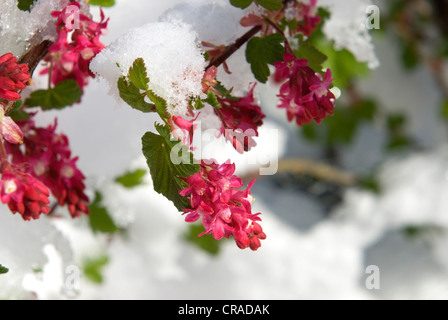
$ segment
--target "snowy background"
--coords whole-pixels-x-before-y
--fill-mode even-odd
[[[383,191],[380,195],[354,188],[343,190],[341,201],[328,213],[324,201],[312,197],[275,176],[260,177],[252,190],[255,199],[253,212],[262,212],[263,225],[267,238],[257,252],[239,250],[232,241],[224,241],[219,255],[212,256],[183,239],[188,226],[171,203],[152,189],[151,181],[130,191],[113,182],[115,177],[133,168],[146,168],[141,152],[141,136],[153,127],[156,116],[141,113],[117,102],[109,93],[107,84],[101,79],[91,81],[80,104],[62,111],[45,112],[38,120],[43,124],[50,123],[57,116],[60,129],[69,136],[73,153],[80,156],[79,166],[87,176],[90,189],[102,190],[104,204],[117,223],[127,229],[126,234],[112,238],[101,234],[92,234],[86,218],[71,220],[61,211],[62,218],[42,218],[36,221],[24,222],[19,215],[12,215],[5,206],[0,208],[0,262],[9,268],[9,273],[0,276],[0,299],[44,299],[448,299],[448,239],[446,232],[448,225],[448,160],[447,129],[437,116],[438,93],[429,75],[423,69],[408,75],[401,69],[393,40],[383,36],[375,40],[375,53],[380,65],[370,76],[359,83],[363,93],[372,95],[410,116],[410,130],[426,151],[393,158],[383,154],[384,132],[375,123],[364,126],[353,145],[345,150],[342,158],[344,169],[357,173],[376,168]],[[266,134],[261,133],[255,153],[277,149],[281,158],[294,157],[319,160],[319,149],[302,140],[295,127],[286,122],[284,112],[275,108],[275,93],[266,86],[258,86],[257,90],[263,109],[267,113]],[[165,11],[182,1],[117,0],[116,6],[103,10],[110,17],[109,32],[102,41],[107,45],[129,29],[158,20]],[[81,282],[75,290],[66,284],[72,267],[102,256],[110,258],[102,270],[103,284],[95,284],[81,275]],[[248,173],[255,168],[230,149],[217,149],[216,158],[231,156],[237,163],[240,175]],[[380,289],[368,290],[366,268],[371,265],[378,266],[380,273]],[[417,237],[406,237],[402,230],[408,226],[421,227],[428,231]],[[244,83],[249,77],[246,69],[236,70],[234,76]],[[279,130],[274,140],[268,131],[274,128]],[[237,53],[230,62],[237,61],[245,56]],[[235,17],[235,12],[230,8],[227,15]]]

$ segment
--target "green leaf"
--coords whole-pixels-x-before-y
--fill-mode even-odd
[[[227,89],[227,88],[223,86],[221,82],[217,81],[217,83],[214,87],[215,90],[219,92],[220,95],[225,98],[236,101],[240,99],[231,95],[231,94],[233,90],[233,86],[231,89]]]
[[[95,5],[103,7],[110,7],[114,5],[115,5],[115,0],[90,0],[89,3],[89,5]]]
[[[23,121],[28,119],[29,118],[29,114],[23,110],[22,111],[21,107],[23,103],[22,100],[17,100],[13,106],[13,107],[10,112],[9,115],[13,120],[18,121]]]
[[[280,10],[283,7],[282,0],[256,0],[258,4],[259,4],[265,8],[272,11]]]
[[[204,231],[204,227],[200,224],[190,224],[186,233],[185,234],[185,239],[192,244],[211,255],[215,256],[219,253],[221,248],[220,246],[223,241],[216,241],[211,234],[207,234],[200,236],[202,237],[197,236]]]
[[[283,36],[279,34],[273,34],[262,38],[260,37],[254,37],[247,43],[246,52],[246,61],[251,64],[251,69],[256,79],[263,83],[266,83],[270,74],[269,64],[273,65],[277,61],[281,61],[283,57],[284,47],[281,45],[284,40]]]
[[[209,91],[208,93],[207,91],[207,98],[202,101],[205,102],[209,104],[214,108],[221,108],[221,105],[218,100],[216,96],[213,92]]]
[[[109,259],[107,255],[102,255],[95,259],[88,259],[83,262],[83,272],[87,279],[94,283],[99,284],[103,283],[104,279],[102,273],[103,268],[109,263]]]
[[[123,186],[127,188],[132,188],[143,184],[143,178],[146,174],[146,170],[141,169],[137,169],[137,170],[131,172],[127,172],[124,174],[116,178],[115,181]]]
[[[154,103],[155,107],[156,110],[160,117],[165,121],[171,116],[167,109],[167,102],[161,97],[157,95],[150,90],[147,90],[147,95],[150,100]]]
[[[20,10],[25,11],[31,11],[31,6],[33,5],[34,1],[35,0],[18,0],[18,2],[17,6]]]
[[[244,9],[248,7],[253,1],[254,0],[230,0],[230,2],[233,6]]]
[[[102,204],[102,195],[96,190],[94,200],[90,206],[89,223],[91,228],[93,232],[110,233],[114,233],[120,230],[115,224],[109,214],[107,210]]]
[[[0,264],[0,274],[5,274],[9,272],[9,269]]]
[[[142,58],[137,58],[133,63],[134,64],[129,68],[128,78],[132,84],[138,88],[138,89],[146,91],[148,88],[149,79],[147,75],[146,67]]]
[[[73,104],[77,102],[82,97],[82,92],[79,86],[76,81],[71,79],[67,79],[56,84],[55,87],[47,90],[38,90],[31,93],[30,97],[24,103],[29,107],[40,106],[42,110],[61,109],[65,107]]]
[[[146,113],[150,112],[154,112],[156,109],[154,104],[145,101],[145,93],[142,94],[138,88],[131,82],[127,82],[124,76],[118,79],[117,85],[119,92],[120,97],[130,106],[135,109]]]
[[[323,68],[323,64],[328,58],[327,56],[315,47],[309,43],[307,42],[303,42],[295,52],[296,56],[299,58],[308,60],[308,65],[316,72],[321,72]]]
[[[156,129],[160,135],[148,131],[142,138],[142,150],[147,162],[153,182],[155,191],[163,195],[168,199],[173,202],[177,209],[180,211],[190,207],[188,199],[179,195],[179,191],[187,187],[187,183],[180,178],[187,177],[192,175],[199,171],[200,166],[194,163],[193,157],[186,146],[185,146],[178,140],[171,141],[170,129],[166,126],[156,125]]]

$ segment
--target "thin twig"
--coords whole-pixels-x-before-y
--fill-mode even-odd
[[[213,66],[217,67],[221,65],[223,63],[235,52],[240,48],[256,34],[263,28],[260,26],[255,26],[252,28],[247,32],[239,38],[232,44],[226,47],[226,48],[221,55],[211,60],[209,64],[206,69],[208,69]]]

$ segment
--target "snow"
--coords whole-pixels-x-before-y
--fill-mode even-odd
[[[379,66],[379,62],[375,54],[375,50],[369,30],[366,25],[367,19],[367,8],[374,3],[370,0],[318,0],[318,6],[328,9],[331,13],[330,17],[323,28],[324,33],[328,39],[333,40],[336,48],[345,48],[352,52],[359,62],[367,62],[370,68],[374,69]]]
[[[0,48],[0,55],[11,51],[17,57],[22,56],[28,47],[33,43],[38,43],[44,40],[53,40],[56,35],[56,29],[54,25],[55,18],[51,17],[51,12],[55,10],[61,10],[69,1],[54,0],[38,1],[32,8],[31,12],[19,10],[17,6],[17,0],[0,0],[1,11],[0,22],[0,42],[2,45]]]
[[[201,82],[206,64],[201,51],[198,46],[196,33],[192,30],[190,26],[180,22],[153,22],[130,30],[122,35],[94,58],[90,65],[91,70],[109,83],[112,93],[119,99],[117,84],[119,78],[128,74],[129,69],[137,58],[143,58],[149,79],[149,89],[166,100],[172,112],[181,115],[186,115],[188,97],[203,96]]]
[[[61,210],[61,217],[47,217],[27,223],[4,207],[0,207],[0,263],[11,269],[7,275],[0,275],[0,298],[7,299],[209,299],[448,299],[448,258],[446,229],[448,225],[446,194],[447,190],[448,146],[440,137],[440,125],[427,109],[437,98],[427,76],[420,70],[416,76],[404,76],[392,57],[394,44],[386,41],[375,46],[381,64],[368,80],[360,83],[364,93],[381,94],[381,98],[411,115],[411,130],[427,148],[425,152],[386,159],[380,147],[383,137],[376,126],[364,127],[353,147],[347,149],[342,159],[344,166],[358,173],[377,166],[383,193],[377,194],[353,188],[344,191],[341,204],[329,213],[324,211],[322,203],[293,188],[279,187],[275,176],[260,176],[252,189],[255,199],[253,212],[262,212],[262,222],[267,238],[257,252],[239,250],[231,240],[223,241],[220,255],[211,256],[184,240],[183,236],[188,227],[181,215],[168,200],[153,190],[149,175],[145,176],[145,184],[134,189],[126,189],[114,182],[115,177],[130,169],[147,168],[141,153],[140,137],[148,130],[154,131],[155,115],[139,113],[125,105],[118,105],[105,80],[91,81],[80,104],[64,110],[47,112],[38,116],[39,123],[51,123],[57,115],[60,130],[68,135],[74,154],[80,155],[79,166],[86,173],[90,190],[101,190],[103,202],[117,224],[127,230],[126,234],[108,237],[90,232],[86,218],[72,220]],[[156,45],[142,40],[160,32],[177,33],[174,38],[185,46],[192,58],[197,57],[196,36],[201,30],[188,29],[158,18],[181,1],[166,1],[154,3],[142,0],[118,1],[116,6],[103,10],[111,19],[107,43],[110,47],[93,67],[114,86],[118,77],[126,72],[136,55],[159,55],[145,49]],[[297,131],[287,124],[283,113],[275,109],[274,97],[267,86],[257,86],[256,92],[268,117],[257,141],[259,146],[245,157],[239,156],[222,139],[205,149],[217,159],[229,157],[236,161],[239,174],[248,174],[258,169],[263,159],[275,161],[276,157],[299,156],[318,160],[318,153],[298,137]],[[70,288],[70,271],[80,267],[85,259],[98,257],[105,254],[111,259],[103,269],[104,283],[100,285],[90,283],[82,274],[75,288]],[[378,266],[380,273],[380,290],[366,289],[367,271],[370,265]],[[423,237],[410,239],[403,236],[402,229],[409,226],[430,227]],[[361,34],[356,50],[366,50],[358,55],[373,61],[370,39]],[[234,76],[248,88],[245,75],[238,79],[240,60],[245,56],[238,53],[229,64]],[[210,110],[203,109],[203,131],[214,127]],[[140,43],[122,36],[130,27],[141,36]],[[106,54],[118,59],[121,69],[106,63]],[[124,44],[132,45],[133,56],[124,56]],[[224,2],[209,1],[205,6],[220,7]],[[190,2],[170,12],[171,16],[181,8],[194,7]],[[338,38],[344,33],[354,35],[340,25]],[[204,62],[194,59],[198,68]],[[175,66],[179,59],[170,59]],[[176,71],[185,68],[177,64]],[[231,17],[233,9],[226,8]],[[221,41],[233,41],[228,37]]]

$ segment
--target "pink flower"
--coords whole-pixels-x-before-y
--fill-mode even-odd
[[[284,53],[284,61],[275,63],[276,72],[273,77],[275,81],[282,83],[278,97],[280,102],[278,108],[286,108],[288,121],[296,121],[297,125],[301,126],[305,123],[310,123],[313,119],[317,124],[328,115],[333,114],[335,102],[335,98],[333,94],[329,89],[332,83],[331,72],[328,68],[323,78],[320,74],[316,74],[307,64],[307,60],[303,59],[298,59],[293,55],[289,53]]]
[[[253,215],[251,207],[252,198],[250,194],[250,189],[254,182],[254,180],[249,183],[248,187],[244,190],[238,189],[243,186],[243,182],[238,176],[234,175],[235,165],[229,162],[219,165],[214,160],[209,163],[203,160],[201,164],[201,168],[199,172],[183,180],[187,181],[188,187],[180,191],[180,195],[190,197],[191,209],[185,209],[186,219],[187,222],[193,222],[201,218],[205,231],[198,236],[211,233],[216,240],[233,236],[238,247],[242,249],[249,248],[256,251],[261,245],[260,241],[266,238],[261,226],[256,222],[262,220],[258,217],[259,213]]]
[[[52,65],[42,70],[41,74],[45,74],[49,73],[51,67],[51,83],[56,84],[67,79],[75,79],[81,89],[87,84],[90,77],[94,78],[94,74],[90,71],[89,66],[90,62],[95,55],[106,47],[100,42],[99,37],[106,33],[108,18],[106,21],[104,14],[101,9],[101,22],[95,22],[90,18],[83,14],[79,13],[79,28],[72,28],[72,25],[67,23],[66,19],[69,14],[68,10],[74,6],[81,8],[78,2],[71,2],[68,6],[61,11],[56,11],[52,12],[52,16],[58,18],[56,24],[58,31],[58,39],[49,49],[49,54],[43,59]],[[68,38],[71,32],[71,39]]]
[[[174,115],[173,115],[171,120],[173,124],[174,124],[182,131],[180,135],[176,128],[175,130],[172,126],[170,126],[174,129],[173,132],[175,136],[175,137],[180,138],[183,144],[186,145],[191,145],[193,140],[194,130],[198,127],[194,123],[199,115],[199,113],[194,119],[188,120],[187,120],[180,116]]]
[[[217,75],[218,70],[216,66],[212,66],[206,70],[203,77],[202,82],[203,92],[206,93],[210,90],[213,90],[213,88],[217,83],[217,81],[215,79]]]
[[[19,144],[23,142],[23,134],[21,129],[20,128],[14,121],[11,117],[5,115],[4,109],[0,106],[0,133],[3,138],[10,143],[17,144]]]
[[[45,214],[50,211],[49,202],[49,190],[40,181],[30,175],[21,173],[7,169],[2,172],[0,183],[0,196],[2,203],[7,204],[10,209],[13,213],[19,213],[24,220],[38,219],[41,214]]]
[[[15,101],[21,98],[20,94],[17,91],[24,89],[30,80],[30,74],[28,73],[29,67],[25,64],[18,64],[18,61],[16,57],[14,57],[12,53],[6,53],[0,57],[0,103],[2,99],[11,101]]]
[[[225,136],[226,140],[231,142],[233,146],[239,153],[243,153],[244,151],[248,151],[253,147],[257,145],[253,137],[258,135],[258,128],[263,124],[263,120],[265,117],[259,105],[255,101],[253,92],[255,87],[255,83],[245,96],[237,99],[226,98],[222,98],[218,96],[218,100],[221,104],[221,108],[215,108],[214,111],[221,120],[222,124],[221,129],[221,133]]]

